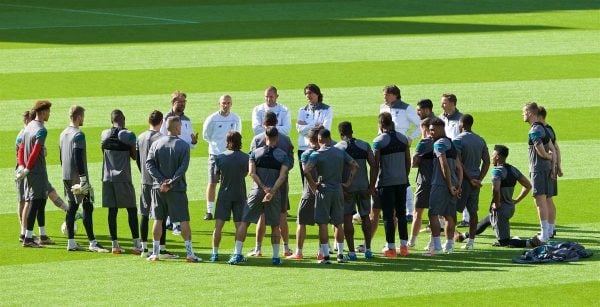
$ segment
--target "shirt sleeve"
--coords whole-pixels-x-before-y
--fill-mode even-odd
[[[538,126],[535,126],[531,128],[529,132],[529,139],[534,145],[543,144],[542,138],[544,137],[544,133],[542,129]]]
[[[281,119],[279,123],[279,126],[280,132],[288,136],[291,130],[291,115],[288,108],[282,106],[282,113]]]
[[[332,121],[333,117],[333,109],[331,106],[328,108],[323,120],[323,125],[326,129],[331,130]]]
[[[414,124],[414,128],[411,134],[410,135],[410,139],[413,140],[419,137],[421,131],[420,130],[420,124],[421,122],[419,117],[416,111],[413,107],[409,105],[406,111],[407,112],[407,116],[410,122]]]
[[[255,107],[252,112],[252,123],[251,123],[254,136],[255,135],[257,135],[263,132],[264,132],[264,128],[262,125],[262,117],[260,112],[261,110],[261,105],[260,105],[256,107]]]
[[[445,155],[446,151],[449,149],[447,145],[446,143],[445,145],[444,139],[440,139],[434,143],[434,152],[436,156],[437,157],[441,157],[439,156]]]

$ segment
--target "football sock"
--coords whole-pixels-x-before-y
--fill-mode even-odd
[[[90,247],[93,247],[97,246],[97,241],[94,239],[95,240],[91,240],[90,243]]]
[[[323,244],[320,244],[320,249],[324,257],[327,256],[329,256],[329,244],[327,243]]]
[[[39,229],[40,236],[46,236],[46,231],[45,226],[40,226]]]
[[[153,241],[153,254],[155,255],[159,255],[160,253],[160,242],[158,241]]]
[[[140,239],[138,238],[134,239],[133,240],[133,248],[139,248],[141,244],[140,241]]]
[[[214,202],[207,201],[207,213],[212,213],[214,206]]]
[[[33,236],[33,231],[31,230],[26,230],[25,236],[27,239],[31,239]]]
[[[255,250],[256,252],[257,250],[257,252],[262,250],[262,242],[256,241]]]
[[[298,255],[301,255],[302,253],[302,248],[296,248],[296,252],[294,252]]]
[[[336,242],[337,247],[338,251],[337,249],[337,254],[339,255],[343,254],[344,247],[344,243],[343,242],[339,243],[341,242]]]
[[[549,236],[548,237],[554,236],[553,235],[555,227],[555,224],[550,224],[549,222],[548,226],[549,226],[548,232]]]
[[[273,258],[279,258],[279,256],[280,244],[272,244],[273,250]]]
[[[449,249],[453,248],[454,242],[454,240],[446,240],[445,245],[445,249]]]
[[[243,243],[244,242],[236,240],[235,243],[234,250],[234,254],[239,255],[243,254],[242,253]]]
[[[387,248],[391,250],[391,249],[395,249],[395,243],[387,243]]]
[[[69,248],[77,246],[76,245],[76,243],[74,239],[68,239],[68,246]]]
[[[463,211],[463,221],[468,222],[470,221],[470,215],[467,209],[465,208]]]
[[[474,245],[474,239],[468,239],[468,240],[467,244],[470,245]]]
[[[436,236],[438,237],[432,237],[433,241],[433,246],[435,250],[441,250],[442,248],[441,244],[441,240],[440,236]]]
[[[284,243],[284,251],[288,252],[286,251],[290,250],[288,243]]]
[[[192,244],[191,240],[185,240],[184,242],[187,256],[190,257],[190,256],[194,256],[193,247],[192,249]]]
[[[219,248],[217,247],[213,247],[212,250],[213,255],[214,254],[218,254],[218,252]]]
[[[548,240],[548,224],[547,220],[541,220],[541,225],[540,240],[544,241],[544,242]]]
[[[118,241],[116,240],[112,240],[112,248],[118,248],[120,247]]]
[[[164,244],[160,244],[160,240],[159,242],[159,246],[161,251],[166,250],[166,245]]]
[[[407,246],[408,245],[408,241],[406,240],[400,240],[401,246]]]
[[[141,245],[142,249],[147,250],[148,248],[148,242],[144,241],[145,242],[141,242]]]

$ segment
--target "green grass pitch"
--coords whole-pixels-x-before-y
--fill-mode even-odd
[[[600,111],[600,4],[596,1],[467,0],[431,1],[200,0],[150,1],[0,0],[0,122],[0,187],[0,305],[288,305],[535,305],[543,304],[582,306],[597,305],[600,280],[598,256],[576,263],[533,266],[515,265],[509,261],[523,250],[491,248],[494,237],[490,230],[477,238],[477,250],[430,258],[419,255],[428,238],[422,234],[409,258],[363,260],[343,265],[318,266],[313,258],[317,248],[316,228],[309,229],[304,261],[287,261],[281,267],[271,267],[268,237],[264,245],[265,256],[235,267],[220,263],[187,264],[177,260],[150,264],[136,256],[66,252],[66,238],[59,232],[64,215],[48,203],[47,229],[58,245],[29,251],[19,246],[13,174],[14,166],[14,138],[21,127],[20,116],[36,99],[47,98],[53,102],[47,145],[50,180],[58,187],[62,186],[57,148],[60,131],[68,124],[67,109],[72,104],[81,104],[87,109],[84,130],[87,136],[90,177],[99,195],[101,158],[99,132],[110,126],[109,112],[116,107],[124,111],[129,129],[139,134],[146,129],[146,117],[153,109],[169,110],[169,94],[177,88],[188,92],[187,114],[199,132],[204,118],[217,109],[217,98],[226,92],[233,96],[233,111],[243,118],[245,149],[251,136],[250,115],[252,107],[261,102],[264,88],[272,84],[280,88],[280,102],[290,107],[294,121],[297,109],[306,103],[301,89],[308,83],[320,84],[327,103],[334,107],[334,125],[343,120],[353,121],[356,137],[371,141],[376,132],[376,119],[383,85],[399,84],[403,99],[412,104],[424,96],[434,100],[434,111],[440,114],[439,97],[444,91],[457,94],[459,110],[475,115],[474,131],[485,137],[489,145],[504,143],[511,148],[510,162],[527,173],[526,124],[521,121],[521,106],[528,101],[537,101],[548,108],[548,121],[556,129],[563,155],[564,176],[559,184],[557,232],[560,239],[579,241],[597,254],[599,250],[600,216],[597,212],[600,165],[594,158],[600,150],[598,115]],[[201,257],[209,258],[213,222],[204,222],[207,148],[203,142],[193,152],[188,178],[194,246]],[[539,229],[533,200],[529,197],[517,206],[512,233],[527,238]],[[97,205],[94,212],[95,230],[100,242],[109,245],[106,210]],[[295,216],[301,187],[297,168],[290,173],[291,214]],[[220,252],[223,259],[233,251],[233,224],[226,224]],[[125,212],[119,214],[119,235],[126,250],[131,248]],[[183,241],[168,233],[168,248],[184,255]],[[487,183],[482,190],[480,216],[485,215],[491,187]],[[373,242],[376,257],[384,239],[382,227]],[[252,225],[244,250],[248,251],[254,242]],[[82,222],[76,240],[85,243]],[[291,231],[295,230],[295,219],[289,218]],[[363,237],[357,229],[357,242]]]

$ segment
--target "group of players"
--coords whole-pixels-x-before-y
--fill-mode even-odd
[[[422,224],[424,209],[428,210],[430,238],[425,255],[454,252],[454,241],[469,240],[462,248],[473,249],[475,237],[489,225],[493,225],[500,246],[536,246],[553,237],[556,212],[552,197],[556,195],[556,176],[561,176],[560,153],[554,132],[545,122],[546,110],[533,102],[523,106],[523,120],[531,125],[529,136],[530,176],[533,184],[517,169],[506,162],[509,149],[501,145],[495,145],[491,160],[485,140],[472,131],[474,117],[458,112],[456,95],[444,93],[441,98],[442,115],[434,116],[432,100],[420,100],[415,108],[401,100],[400,90],[395,84],[384,87],[378,122],[380,130],[371,144],[353,137],[352,123],[345,121],[338,125],[339,141],[333,141],[331,129],[333,109],[323,102],[323,95],[317,85],[309,84],[303,89],[308,104],[299,110],[295,127],[299,134],[297,152],[288,136],[292,126],[290,110],[278,102],[277,88],[270,86],[265,91],[265,101],[252,110],[252,127],[254,134],[249,155],[242,151],[241,118],[232,112],[232,96],[224,95],[219,98],[219,110],[204,120],[202,136],[209,146],[206,220],[216,219],[210,261],[219,261],[219,248],[223,225],[233,217],[236,231],[234,251],[227,263],[236,264],[246,261],[242,249],[250,223],[257,224],[256,245],[247,256],[262,256],[262,242],[267,224],[271,227],[272,265],[282,264],[280,253],[288,259],[302,259],[307,225],[318,225],[319,238],[318,263],[331,264],[328,225],[333,225],[338,263],[357,259],[357,252],[362,252],[367,259],[372,258],[371,242],[382,212],[386,243],[381,255],[385,257],[409,256],[409,247],[414,247]],[[75,251],[83,249],[74,241],[74,229],[78,206],[83,206],[83,222],[89,241],[88,251],[124,253],[117,240],[117,214],[119,208],[126,208],[133,241],[132,252],[153,261],[180,257],[165,248],[166,221],[184,238],[187,262],[201,262],[192,247],[186,176],[191,150],[197,145],[198,136],[184,112],[187,101],[186,93],[175,91],[171,97],[171,110],[164,115],[155,109],[148,117],[149,129],[137,137],[125,127],[125,116],[119,109],[111,112],[112,128],[103,131],[101,137],[103,156],[102,183],[102,206],[108,208],[108,222],[112,245],[110,251],[95,240],[92,221],[93,192],[88,179],[85,135],[80,129],[84,122],[85,110],[80,106],[72,106],[69,111],[70,125],[60,134],[60,157],[64,190],[68,203],[61,206],[66,210],[67,250]],[[23,247],[37,247],[54,243],[45,233],[44,215],[46,200],[53,190],[48,180],[45,161],[45,121],[49,120],[51,103],[39,100],[24,116],[25,127],[17,138],[17,166],[16,173]],[[526,241],[510,237],[510,219],[514,212],[514,205],[526,197],[532,187],[541,225],[540,234]],[[295,252],[289,246],[288,209],[288,173],[297,157],[304,189],[298,208]],[[493,193],[489,214],[478,223],[479,191],[493,161],[491,174]],[[141,174],[140,205],[141,223],[138,222],[135,192],[131,178],[131,159],[135,160]],[[360,222],[365,240],[364,245],[354,246],[354,214]],[[470,230],[463,234],[455,231],[459,211]],[[416,190],[413,195],[408,179],[411,168],[417,168]],[[152,246],[148,245],[149,221],[152,217],[154,223],[152,229]],[[512,199],[516,182],[523,186],[517,198]],[[415,154],[410,154],[411,142],[420,137]],[[33,227],[37,217],[40,238],[33,237]],[[247,194],[245,176],[252,178],[252,187]],[[442,224],[446,240],[443,248],[441,241]],[[401,244],[396,248],[396,228]],[[344,240],[348,246],[349,253],[344,255]],[[412,222],[410,238],[407,227]]]

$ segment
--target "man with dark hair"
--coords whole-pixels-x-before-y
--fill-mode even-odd
[[[290,207],[289,204],[289,187],[287,177],[284,184],[279,190],[281,194],[281,206],[280,225],[281,237],[284,244],[284,256],[290,256],[292,253],[289,247],[289,231],[287,219],[287,213]],[[266,226],[263,213],[259,219],[256,230],[256,244],[253,250],[248,253],[248,256],[262,256],[262,242],[266,232]],[[279,133],[276,147],[282,150],[288,154],[288,158],[290,162],[290,169],[293,168],[294,160],[294,147],[290,139],[287,135]],[[270,127],[278,127],[278,120],[277,116],[274,112],[268,111],[264,114],[263,123],[263,129]],[[257,135],[252,139],[250,146],[250,151],[266,145],[266,137],[264,133],[263,134]]]
[[[219,247],[221,239],[222,229],[225,222],[230,220],[232,213],[236,231],[242,220],[243,209],[246,202],[246,192],[245,177],[248,175],[249,155],[241,151],[242,143],[242,137],[240,133],[236,131],[230,131],[227,135],[227,150],[218,156],[215,161],[217,175],[220,179],[220,183],[215,210],[215,226],[213,231],[212,248],[213,249],[210,261],[214,262],[218,261]]]
[[[420,119],[414,108],[410,105],[401,100],[401,90],[395,85],[389,85],[384,87],[383,92],[384,102],[380,107],[380,113],[386,112],[391,114],[394,125],[393,129],[407,137],[409,148],[413,140],[417,138],[420,133]],[[405,205],[406,209],[406,216],[407,222],[412,222],[413,217],[412,213],[413,209],[412,199],[413,193],[409,183],[406,187]],[[410,134],[408,133],[411,126],[413,126]]]
[[[440,224],[437,216],[444,216],[445,220],[445,228],[446,242],[443,249],[445,253],[449,254],[453,252],[454,238],[453,236],[456,222],[456,204],[457,198],[460,194],[463,174],[461,165],[457,151],[451,140],[445,135],[444,124],[442,119],[437,118],[432,120],[429,129],[434,142],[434,156],[432,184],[429,202],[429,219],[431,231],[431,239],[429,248],[425,255],[432,256],[437,252],[442,251],[440,236]]]
[[[191,149],[195,148],[198,140],[198,133],[193,131],[191,119],[184,114],[187,102],[187,93],[177,90],[171,94],[171,110],[165,114],[164,119],[161,125],[160,130],[161,135],[167,135],[166,120],[172,116],[177,116],[180,118],[182,125],[181,129],[182,131],[179,138],[189,144]],[[180,225],[173,222],[172,226],[173,230],[173,234],[177,236],[181,234]]]
[[[548,208],[547,197],[550,193],[550,178],[555,175],[555,164],[556,159],[554,147],[551,141],[550,136],[543,124],[539,122],[539,108],[536,102],[531,102],[524,105],[522,115],[524,121],[531,125],[528,135],[529,137],[529,157],[530,175],[533,187],[533,194],[538,213],[541,229],[539,238],[542,242],[546,242],[551,235],[548,220]]]
[[[102,132],[101,139],[103,154],[102,185],[102,202],[103,207],[108,208],[108,220],[109,230],[112,242],[112,254],[121,254],[126,251],[120,247],[117,237],[117,216],[119,208],[127,208],[129,227],[131,231],[133,243],[132,253],[138,255],[142,254],[142,249],[139,237],[138,219],[136,213],[136,206],[135,191],[132,183],[130,159],[137,159],[136,144],[136,137],[134,133],[125,128],[125,116],[121,110],[116,109],[111,112],[111,120],[113,127]]]
[[[476,234],[481,234],[489,225],[493,226],[498,241],[491,245],[496,246],[517,247],[538,246],[542,244],[536,236],[531,239],[526,240],[511,238],[510,233],[510,219],[513,215],[515,210],[515,205],[523,200],[531,189],[531,184],[527,178],[516,168],[506,162],[510,150],[506,146],[500,145],[495,145],[492,159],[494,166],[491,172],[492,182],[492,199],[490,207],[490,214],[485,217],[478,223],[477,227]],[[463,234],[457,232],[454,237],[458,242],[470,237],[468,232]],[[514,188],[517,182],[522,186],[521,190],[517,198],[513,199]]]
[[[397,252],[395,242],[395,226],[394,218],[397,218],[397,224],[400,241],[400,254],[403,256],[408,256],[408,236],[406,214],[406,193],[408,182],[408,177],[410,170],[410,154],[409,141],[405,135],[394,130],[394,124],[390,113],[385,112],[379,114],[379,127],[382,133],[373,140],[374,161],[375,161],[370,182],[370,188],[373,193],[377,187],[377,194],[381,203],[381,208],[383,212],[383,216],[386,239],[386,246],[383,251],[383,257],[397,257]]]
[[[557,177],[562,177],[563,175],[561,165],[561,152],[558,144],[556,139],[556,135],[554,130],[551,126],[547,124],[546,120],[547,112],[545,108],[540,106],[539,121],[545,126],[546,130],[549,134],[551,140],[554,147],[556,156],[554,168],[555,168],[555,176],[550,178],[550,188],[547,196],[548,216],[548,221],[550,238],[554,238],[556,233],[555,229],[556,217],[556,207],[553,198],[558,193],[557,186]]]
[[[147,257],[153,253],[148,251],[148,238],[150,214],[152,210],[152,195],[153,179],[145,165],[149,151],[153,143],[164,135],[159,131],[164,122],[163,115],[160,111],[155,110],[148,116],[149,130],[144,132],[139,136],[136,144],[137,156],[136,162],[141,173],[140,208],[141,221],[140,226],[142,246],[143,251],[141,257]],[[160,257],[167,259],[176,259],[178,256],[166,250],[166,220],[163,220],[163,233],[160,239]]]
[[[315,218],[314,214],[315,210],[315,195],[307,183],[305,177],[305,182],[303,182],[303,192],[299,203],[297,217],[296,242],[296,251],[291,255],[286,257],[287,259],[298,260],[303,259],[303,252],[304,242],[306,238],[306,226],[309,225],[314,226],[315,222]],[[310,147],[302,153],[301,158],[300,156],[302,168],[306,166],[311,153],[319,149],[318,136],[320,129],[316,128],[310,130],[308,134],[309,143]],[[318,177],[315,167],[314,169],[313,167],[311,176],[314,178]],[[318,260],[323,259],[323,255],[318,251],[317,256]]]
[[[433,152],[433,141],[429,128],[432,118],[427,117],[421,121],[421,125],[422,137],[416,147],[415,153],[412,158],[412,168],[418,168],[416,179],[417,185],[414,198],[415,202],[414,204],[415,208],[414,217],[411,229],[411,234],[408,245],[410,247],[414,247],[421,227],[424,209],[429,209],[429,198],[431,190],[431,183],[433,168],[433,161],[434,157]]]
[[[257,222],[260,216],[264,213],[266,224],[271,226],[271,242],[273,246],[273,250],[272,265],[278,265],[283,264],[279,256],[280,238],[280,231],[279,227],[281,208],[281,195],[278,190],[284,185],[290,165],[287,153],[276,147],[279,134],[277,128],[270,126],[265,129],[266,142],[266,146],[258,148],[251,152],[249,162],[249,173],[254,182],[243,212],[242,221],[236,231],[236,238],[234,252],[228,263],[234,265],[246,261],[242,254],[243,243],[246,237],[249,224]]]
[[[254,135],[262,135],[265,129],[263,123],[267,112],[271,112],[276,115],[277,122],[276,126],[280,135],[289,135],[291,127],[291,115],[287,107],[278,102],[278,93],[277,88],[273,86],[270,86],[265,89],[264,96],[265,102],[255,107],[252,112],[252,127]]]
[[[85,134],[79,128],[84,124],[85,110],[82,106],[72,105],[69,112],[70,125],[61,132],[59,145],[60,151],[60,158],[62,169],[62,175],[64,186],[64,191],[69,201],[69,208],[66,215],[66,221],[68,241],[67,248],[68,251],[76,251],[80,249],[74,238],[74,225],[79,204],[81,203],[83,208],[83,222],[89,241],[89,245],[88,250],[95,252],[109,252],[104,247],[97,242],[94,234],[92,217],[93,207],[91,186],[89,182],[87,164],[87,154]]]
[[[333,224],[336,230],[335,234],[337,246],[337,263],[343,263],[347,261],[343,254],[344,246],[344,231],[343,226],[344,220],[343,197],[343,192],[342,188],[348,188],[352,183],[359,165],[348,154],[342,150],[332,146],[330,132],[326,129],[321,129],[318,134],[319,149],[311,153],[307,163],[304,168],[304,172],[309,186],[316,196],[315,209],[315,221],[319,226],[319,233],[320,251],[324,258],[318,263],[326,264],[330,264],[329,255],[329,249],[328,224]],[[350,173],[347,180],[342,183],[342,176],[344,169],[344,164],[350,165]],[[312,169],[317,169],[318,181],[313,178]]]
[[[474,120],[470,114],[465,114],[460,118],[459,128],[461,132],[453,141],[453,143],[457,149],[461,163],[463,166],[463,178],[461,194],[457,204],[457,211],[461,212],[466,209],[470,215],[469,226],[469,239],[466,245],[462,246],[463,249],[474,249],[474,242],[478,218],[479,200],[479,194],[482,183],[490,167],[490,158],[487,145],[484,139],[472,131],[472,127]]]
[[[345,121],[338,124],[338,131],[340,135],[341,141],[334,146],[347,152],[358,164],[358,169],[355,177],[350,186],[344,189],[344,228],[345,236],[349,251],[348,256],[348,260],[357,260],[354,243],[354,228],[352,219],[353,213],[358,213],[362,221],[361,225],[365,241],[365,258],[369,259],[373,257],[371,250],[371,224],[369,220],[369,215],[371,210],[369,188],[369,175],[367,169],[367,163],[373,172],[375,162],[373,153],[368,143],[353,137],[352,123]],[[350,168],[345,166],[344,171],[343,180],[346,181],[350,173]],[[372,177],[378,174],[371,174]]]
[[[308,134],[311,129],[317,129],[324,128],[330,130],[333,118],[333,109],[328,105],[323,102],[323,95],[319,87],[315,84],[312,83],[305,86],[304,90],[304,94],[308,103],[307,105],[299,109],[298,114],[298,119],[296,123],[296,129],[299,135],[298,142],[298,148],[297,153],[300,160],[302,153],[310,147],[309,143]],[[304,173],[301,168],[300,171],[301,179],[304,185]],[[302,167],[301,161],[298,166]]]
[[[173,116],[168,118],[166,124],[168,135],[157,140],[153,143],[149,151],[145,166],[153,179],[152,200],[154,221],[153,230],[153,253],[147,260],[157,262],[160,258],[160,239],[163,233],[163,221],[168,215],[173,222],[178,222],[181,226],[181,233],[186,251],[186,261],[194,263],[203,261],[201,257],[196,256],[192,247],[189,208],[188,209],[187,184],[185,174],[188,168],[190,157],[190,147],[177,136],[181,134],[181,122],[179,117]]]
[[[38,219],[38,224],[40,232],[40,244],[53,244],[54,242],[47,236],[45,228],[45,207],[48,196],[48,177],[45,158],[45,143],[47,135],[47,130],[44,126],[44,122],[48,121],[50,114],[50,110],[52,103],[46,100],[40,100],[35,103],[32,108],[35,118],[29,122],[23,132],[23,139],[18,150],[18,165],[15,175],[17,181],[25,179],[25,200],[29,202],[29,212],[26,217],[27,227],[23,244],[24,247],[41,247],[41,245],[33,241],[33,229],[36,217]]]
[[[433,102],[429,99],[422,99],[417,102],[416,112],[420,119],[423,120],[426,118],[432,118],[432,119],[436,117],[434,113],[433,112]]]

